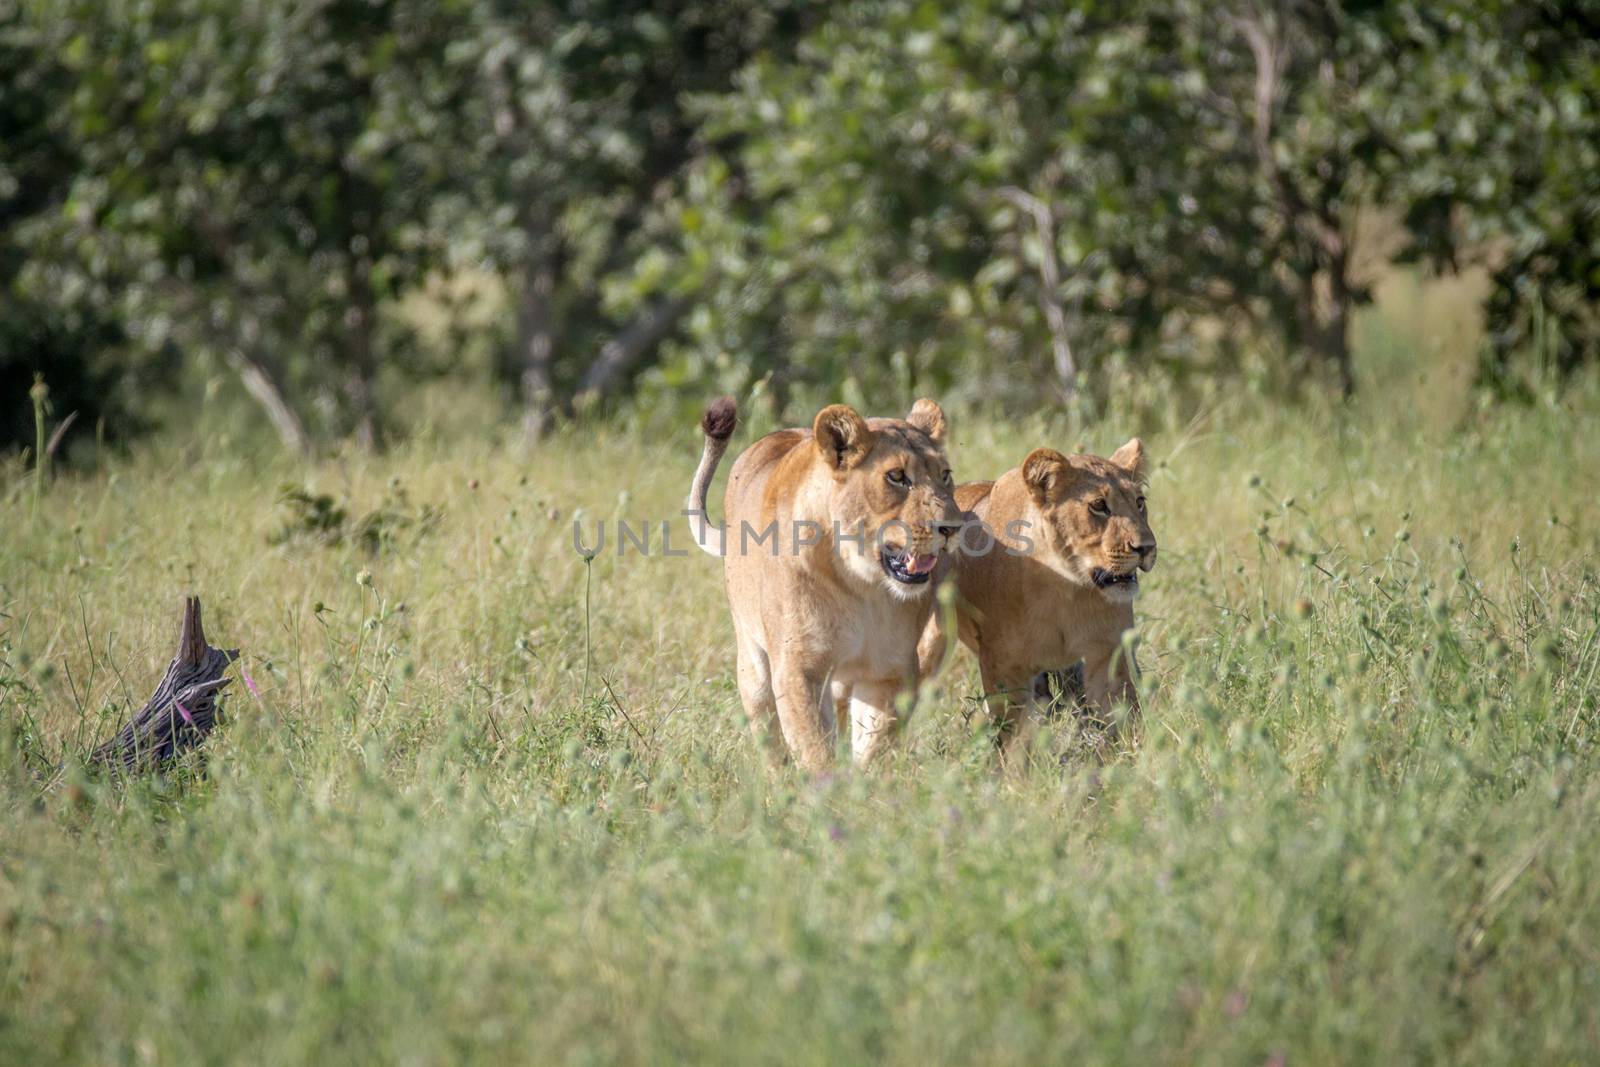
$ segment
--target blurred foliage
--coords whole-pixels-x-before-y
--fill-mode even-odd
[[[828,388],[841,379],[1028,401],[1063,381],[1053,341],[1092,371],[1120,365],[1236,370],[1242,349],[1277,348],[1280,385],[1322,377],[1350,390],[1350,310],[1370,298],[1374,254],[1357,246],[1358,213],[1374,205],[1403,206],[1420,239],[1416,251],[1469,249],[1487,255],[1517,232],[1491,307],[1500,359],[1526,346],[1516,310],[1536,297],[1568,334],[1563,365],[1595,358],[1593,244],[1562,237],[1593,222],[1600,195],[1593,162],[1600,71],[1593,34],[1560,33],[1555,12],[1537,39],[1522,31],[1535,17],[1521,6],[1294,3],[1225,12],[1203,3],[1028,5],[1002,0],[951,5],[892,0],[843,11],[804,44],[797,62],[752,64],[736,93],[705,102],[708,128],[740,144],[731,160],[711,159],[688,190],[681,216],[685,268],[704,274],[711,292],[666,380],[717,364]],[[1517,146],[1520,125],[1549,129],[1532,157]]]
[[[100,314],[74,291],[35,292],[19,284],[34,252],[24,233],[24,223],[56,208],[81,162],[73,144],[51,127],[52,110],[71,91],[70,77],[36,28],[21,19],[19,10],[0,4],[0,398],[0,445],[34,442],[34,413],[27,396],[36,374],[49,373],[52,406],[60,417],[76,411],[87,425],[106,418],[114,431],[132,428],[134,415],[126,365],[111,356],[122,338],[117,320]]]
[[[452,266],[466,271],[487,266],[508,280],[515,328],[501,365],[537,424],[551,406],[568,406],[578,394],[601,395],[625,385],[636,364],[675,326],[693,292],[682,286],[654,301],[653,286],[628,287],[634,271],[658,261],[674,233],[673,219],[659,210],[691,162],[708,150],[690,102],[696,95],[725,93],[735,73],[759,50],[781,55],[798,37],[808,10],[802,2],[751,3],[746,0],[673,0],[644,9],[626,2],[525,3],[520,0],[489,0],[467,6],[467,28],[446,46],[450,67],[471,90],[459,115],[455,186],[439,203],[441,228],[451,234]],[[637,321],[633,345],[604,348]]]
[[[1478,263],[1490,270],[1488,378],[1509,384],[1526,362],[1561,371],[1600,359],[1600,129],[1600,8],[1591,3],[1281,3],[1218,8],[1194,0],[809,3],[678,0],[649,8],[602,0],[0,0],[0,384],[12,398],[42,369],[58,403],[124,430],[179,366],[228,366],[293,447],[344,435],[375,444],[406,381],[497,368],[534,431],[612,396],[698,396],[710,388],[767,389],[778,409],[820,397],[934,393],[1019,407],[1104,395],[1127,371],[1206,384],[1249,377],[1266,390],[1352,389],[1350,317],[1395,249],[1366,247],[1358,218],[1380,207],[1405,220],[1404,257],[1444,271]],[[437,304],[445,327],[426,331],[401,305],[421,293]],[[30,412],[7,401],[0,442],[31,436]]]
[[[380,337],[382,304],[419,282],[437,259],[442,236],[425,224],[432,200],[450,185],[450,158],[429,138],[460,106],[470,86],[446,76],[441,52],[461,5],[353,0],[308,4],[219,0],[70,0],[36,9],[72,87],[50,115],[52,130],[79,152],[78,165],[61,203],[31,231],[44,254],[32,282],[39,291],[70,289],[126,325],[131,344],[149,350],[168,345],[213,351],[279,395],[338,397],[342,429],[371,441],[379,432],[373,389],[380,359],[404,357],[406,337]]]
[[[1494,283],[1487,305],[1491,342],[1485,365],[1494,383],[1510,385],[1518,371],[1511,358],[1525,355],[1540,370],[1569,371],[1580,364],[1600,361],[1600,76],[1600,3],[1499,3],[1446,5],[1423,43],[1413,77],[1432,94],[1432,108],[1413,134],[1406,224],[1417,237],[1417,252],[1444,267],[1478,259],[1491,270]]]
[[[267,536],[267,543],[275,546],[297,541],[329,548],[352,542],[373,556],[399,545],[402,534],[408,534],[404,546],[412,548],[438,527],[443,517],[442,510],[431,504],[412,505],[408,493],[397,476],[389,484],[379,505],[358,518],[354,517],[351,502],[337,500],[333,495],[293,485],[283,486],[280,504],[286,520]]]

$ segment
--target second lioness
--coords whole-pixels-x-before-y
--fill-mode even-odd
[[[1148,521],[1144,490],[1146,458],[1142,442],[1135,437],[1107,458],[1038,449],[995,481],[963,484],[956,491],[957,504],[967,513],[968,525],[956,563],[958,637],[977,655],[990,719],[1000,728],[1000,744],[1008,749],[1028,724],[1035,676],[1083,661],[1086,693],[1091,711],[1106,720],[1118,701],[1136,713],[1135,666],[1122,636],[1134,626],[1133,602],[1139,591],[1139,574],[1155,565],[1158,544]],[[921,673],[926,677],[937,667],[949,643],[936,612],[919,645]]]

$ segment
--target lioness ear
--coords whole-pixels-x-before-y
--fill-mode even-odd
[[[1141,479],[1145,474],[1146,454],[1141,438],[1136,437],[1131,439],[1113,453],[1109,458],[1112,463],[1122,467]]]
[[[1043,505],[1061,497],[1061,492],[1069,479],[1070,467],[1066,458],[1054,449],[1040,448],[1030,453],[1024,461],[1021,468],[1023,479],[1036,503]]]
[[[860,462],[871,449],[875,437],[865,421],[851,406],[836,404],[822,409],[815,418],[813,428],[817,448],[828,465],[836,470],[846,470]]]
[[[937,403],[927,398],[918,398],[906,419],[907,423],[925,432],[935,444],[943,444],[947,427],[945,415]]]

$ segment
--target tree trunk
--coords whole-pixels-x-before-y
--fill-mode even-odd
[[[1355,386],[1350,346],[1349,329],[1350,308],[1352,300],[1347,274],[1349,257],[1342,243],[1330,256],[1329,273],[1329,304],[1321,338],[1323,357],[1335,365],[1343,398],[1347,400],[1354,396]]]
[[[1283,46],[1258,18],[1230,15],[1225,17],[1240,31],[1252,53],[1256,69],[1253,108],[1254,143],[1260,169],[1278,201],[1287,231],[1295,241],[1303,238],[1311,245],[1309,273],[1300,275],[1297,313],[1303,342],[1324,363],[1335,367],[1343,397],[1348,399],[1355,392],[1348,333],[1349,308],[1352,301],[1348,278],[1349,244],[1331,204],[1325,199],[1318,209],[1309,204],[1277,161],[1272,145],[1273,130],[1281,88],[1281,68],[1284,61]],[[1315,275],[1325,269],[1330,280],[1327,311],[1319,309]]]
[[[362,257],[355,259],[349,271],[348,288],[351,304],[346,314],[347,336],[347,356],[343,392],[350,411],[356,441],[362,449],[372,450],[382,446],[382,436],[374,392],[376,372],[373,342],[376,314],[376,300],[371,285],[371,261]]]
[[[1318,274],[1296,278],[1295,315],[1299,347],[1308,370],[1320,377],[1331,370],[1343,397],[1349,400],[1354,394],[1355,387],[1349,339],[1349,309],[1351,301],[1347,285],[1339,281],[1339,274],[1330,269],[1328,293],[1319,293]]]
[[[518,329],[517,348],[519,395],[523,408],[522,428],[525,442],[537,441],[548,428],[554,397],[552,363],[556,340],[553,302],[557,271],[557,257],[552,238],[541,223],[529,223],[526,228],[530,245],[530,259],[525,269],[518,304]]]
[[[247,392],[261,407],[277,432],[283,445],[291,451],[304,455],[311,452],[310,439],[301,420],[285,398],[283,388],[269,368],[239,349],[229,348],[226,358],[237,374]]]

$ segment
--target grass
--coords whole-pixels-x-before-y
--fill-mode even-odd
[[[1600,689],[1599,402],[1587,386],[1543,407],[1472,409],[1443,425],[1386,395],[1353,412],[1275,411],[1237,397],[1190,424],[1117,415],[1090,426],[952,417],[957,474],[989,477],[1043,442],[1107,451],[1137,429],[1160,461],[1149,496],[1162,554],[1140,606],[1147,714],[1141,744],[1099,765],[1057,735],[1015,779],[993,773],[968,655],[931,695],[887,765],[815,782],[763,773],[738,709],[721,576],[710,559],[575,554],[570,523],[673,517],[698,454],[692,425],[664,443],[617,432],[555,440],[527,460],[492,445],[418,443],[381,458],[336,457],[307,468],[256,458],[205,430],[54,484],[29,519],[25,471],[8,467],[0,495],[0,1062],[392,1061],[1044,1063],[1582,1062],[1600,1042],[1600,775],[1594,770]],[[207,766],[128,786],[86,775],[77,760],[145,697],[173,649],[181,594],[200,593],[213,643],[242,646],[260,698],[234,686]]]

